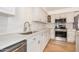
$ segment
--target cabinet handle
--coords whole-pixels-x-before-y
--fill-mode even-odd
[[[35,40],[36,40],[36,38],[32,39]]]
[[[40,44],[40,41],[38,41],[38,44]]]

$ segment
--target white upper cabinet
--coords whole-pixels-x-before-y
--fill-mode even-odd
[[[33,22],[31,21],[36,21],[47,22],[47,15],[43,9],[39,7],[21,7],[16,9],[18,9],[17,13],[18,11],[17,15],[18,13],[19,19],[21,19],[25,22],[26,21]]]
[[[32,12],[33,20],[31,21],[36,21],[47,22],[47,15],[43,9],[38,7],[34,7],[32,10]]]
[[[32,7],[26,7],[24,11],[24,15],[25,19],[24,17],[25,21],[31,22],[32,20]]]
[[[44,12],[44,10],[42,10],[42,8],[39,8],[39,7],[0,7],[0,23],[1,23],[1,27],[0,27],[1,29],[0,29],[0,33],[5,33],[5,32],[23,32],[24,31],[24,24],[26,21],[29,22],[31,24],[30,22],[32,22],[32,21],[41,21],[41,22],[39,22],[39,24],[42,24],[42,22],[46,22],[47,20],[46,19],[47,17],[46,18],[47,14]],[[38,29],[41,27],[41,28],[43,28],[43,26],[40,25],[40,26],[38,26],[39,28]],[[4,21],[6,22],[4,23]],[[35,27],[33,27],[34,29]],[[5,28],[7,29],[5,30]],[[44,26],[44,27],[46,27]],[[37,23],[37,22],[36,23]],[[45,24],[45,23],[44,23]],[[6,27],[7,27],[7,28]]]
[[[30,7],[20,7],[18,8],[17,9],[17,17],[24,22],[27,21],[31,21],[32,17],[32,8]]]
[[[40,7],[39,18],[40,16],[40,21],[43,22],[47,23],[47,16],[48,16],[46,12],[41,8]]]
[[[4,34],[11,31],[12,32],[12,30],[14,31],[15,27],[18,28],[16,27],[17,24],[16,22],[18,22],[18,21],[15,21],[16,19],[15,19],[15,15],[16,13],[15,13],[16,12],[16,8],[15,7],[0,7],[0,32],[1,34],[3,33]],[[15,23],[16,23],[16,26]],[[14,22],[15,21],[15,22]],[[12,29],[11,29],[12,28]],[[11,30],[10,30],[11,29]]]
[[[0,14],[11,15],[15,15],[15,9],[17,8],[13,7],[0,7]]]
[[[32,12],[33,20],[31,21],[41,21],[41,19],[40,16],[41,18],[40,14],[40,10],[41,12],[40,8],[36,7],[35,6],[32,10]]]
[[[74,21],[74,14],[72,13],[70,14],[68,14],[67,17],[67,23],[73,23]]]

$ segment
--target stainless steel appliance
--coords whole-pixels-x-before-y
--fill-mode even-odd
[[[12,45],[1,50],[0,51],[1,52],[26,52],[26,40],[24,40],[20,42]]]
[[[58,19],[55,19],[55,36],[56,40],[67,41],[67,36],[66,23],[66,18],[62,18]]]
[[[66,29],[66,26],[64,25],[59,25],[55,26],[55,29]]]
[[[66,18],[62,18],[60,19],[55,19],[55,29],[66,29]]]

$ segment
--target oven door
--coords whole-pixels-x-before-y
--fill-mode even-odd
[[[62,41],[67,41],[67,32],[57,31],[55,32],[55,36],[56,38],[54,39]]]

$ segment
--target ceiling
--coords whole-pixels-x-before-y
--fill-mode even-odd
[[[77,7],[44,7],[43,9],[48,13],[46,14],[52,15],[53,14],[57,14],[69,12],[79,11],[79,8]]]
[[[67,8],[69,7],[45,7],[46,10],[49,11],[57,10]]]

